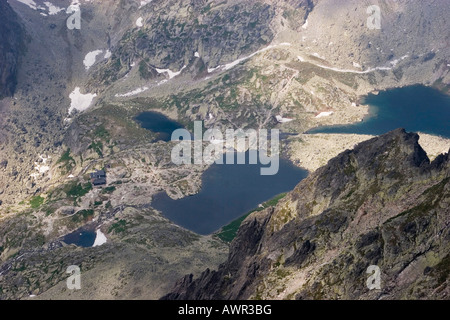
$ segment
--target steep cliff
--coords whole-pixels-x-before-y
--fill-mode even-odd
[[[302,182],[275,207],[250,215],[243,223],[232,243],[228,260],[215,271],[207,270],[197,279],[187,275],[165,299],[359,299],[448,298],[450,232],[449,225],[450,177],[449,154],[441,155],[431,163],[418,142],[418,135],[399,129],[360,144],[353,149],[342,153]],[[371,274],[365,273],[372,264],[380,268],[381,289],[370,290],[365,283]]]
[[[15,12],[11,8],[6,0],[0,0],[0,98],[13,95],[15,91],[17,83],[17,78],[16,78],[21,55],[22,55],[25,49],[24,31]]]

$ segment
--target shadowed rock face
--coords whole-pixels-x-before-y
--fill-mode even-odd
[[[13,95],[16,87],[17,81],[16,77],[19,61],[24,49],[24,31],[18,21],[18,17],[8,4],[6,0],[0,0],[0,98]]]
[[[77,298],[158,298],[168,292],[174,280],[186,274],[216,268],[228,248],[214,239],[199,238],[165,221],[150,210],[138,209],[155,191],[165,190],[179,197],[199,191],[203,170],[173,169],[168,146],[148,143],[152,136],[134,124],[135,113],[151,109],[163,110],[184,124],[203,119],[208,127],[272,128],[276,114],[297,119],[285,125],[289,132],[303,132],[317,125],[348,123],[359,120],[366,111],[351,105],[368,92],[417,83],[449,88],[448,49],[442,36],[448,29],[449,1],[381,1],[382,31],[369,30],[366,25],[368,3],[355,0],[239,0],[156,0],[141,8],[139,0],[82,1],[82,30],[66,28],[67,13],[43,16],[44,9],[34,10],[20,2],[0,0],[0,97],[14,95],[14,99],[0,100],[0,213],[19,214],[0,222],[0,299],[21,299],[32,293],[45,298],[76,297],[69,292],[61,293],[66,279],[65,266],[83,261],[84,286],[97,289],[88,293],[80,292]],[[421,297],[436,286],[433,296],[443,297],[447,289],[446,225],[448,156],[441,155],[431,165],[417,143],[417,137],[399,131],[383,140],[375,140],[342,154],[296,189],[276,207],[254,214],[244,223],[227,262],[217,271],[208,271],[197,281],[191,275],[170,297],[229,298],[375,298],[380,295]],[[86,222],[65,219],[64,208],[75,213],[89,209],[93,201],[96,217],[118,218],[129,229],[116,233],[103,226],[109,242],[103,246],[78,251],[53,245],[66,230],[71,232]],[[117,179],[116,191],[98,194],[93,189],[75,203],[63,190],[75,179],[84,184],[83,174],[95,166],[112,168]],[[90,109],[69,119],[70,95],[77,86],[83,94],[98,94]],[[383,292],[365,290],[367,264],[378,264],[383,271]],[[94,50],[111,51],[110,59],[101,54],[88,71],[83,63],[86,55]],[[28,205],[31,196],[50,196],[56,187],[55,198],[35,210]],[[36,176],[35,162],[44,165],[40,156],[51,156],[50,170]],[[341,69],[359,70],[396,65],[393,69],[360,74],[335,71]],[[120,98],[115,96],[146,86],[152,87],[140,95]],[[313,117],[332,106],[335,116],[317,119]],[[241,62],[228,70],[208,72],[216,67]],[[116,268],[106,281],[97,274]],[[172,79],[159,68],[182,74]],[[158,271],[141,262],[158,262]],[[252,55],[273,44],[271,49]],[[135,24],[140,17],[144,26]]]
[[[243,222],[236,238],[232,243],[228,260],[215,271],[206,270],[197,280],[188,275],[163,299],[247,299],[251,298],[348,299],[448,298],[449,291],[448,286],[450,234],[449,225],[450,173],[448,153],[440,156],[431,163],[418,142],[418,135],[399,129],[360,144],[352,150],[345,151],[304,180],[275,207],[251,215]],[[369,290],[365,284],[369,275],[365,272],[370,265],[377,265],[381,271],[381,290]]]

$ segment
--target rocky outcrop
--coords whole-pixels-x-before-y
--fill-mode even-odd
[[[20,57],[23,53],[25,49],[24,31],[15,12],[11,8],[6,0],[0,0],[0,82],[0,98],[13,95],[15,91],[17,83],[17,73]]]
[[[109,84],[122,77],[131,69],[131,65],[137,60],[145,63],[141,66],[151,66],[163,69],[167,68],[178,71],[192,59],[196,51],[203,61],[207,63],[210,68],[216,67],[220,64],[228,63],[268,45],[272,40],[274,35],[269,23],[274,15],[275,8],[271,6],[258,1],[249,6],[244,3],[234,2],[228,3],[224,2],[218,3],[203,1],[165,1],[152,5],[152,13],[146,17],[142,28],[136,28],[127,32],[114,49],[112,58],[95,76],[95,80],[105,84]]]
[[[450,224],[449,208],[450,180],[449,154],[440,155],[431,163],[418,142],[418,135],[399,129],[378,137],[361,143],[352,150],[345,151],[303,181],[274,208],[252,214],[244,221],[232,243],[228,260],[215,271],[207,270],[195,281],[191,275],[185,276],[165,299],[365,299],[435,298],[449,299],[448,276],[449,272]],[[366,273],[371,264],[379,267],[381,274],[381,288],[370,290],[367,285],[370,274]]]

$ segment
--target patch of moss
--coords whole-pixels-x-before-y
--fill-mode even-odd
[[[58,167],[62,169],[64,173],[67,173],[71,171],[74,167],[76,163],[74,159],[70,155],[70,148],[68,148],[62,155],[58,161],[57,160],[56,164],[62,164]]]
[[[96,142],[92,142],[89,146],[88,149],[92,149],[100,156],[98,157],[103,157],[103,151],[102,153],[103,147],[103,143],[100,141]]]
[[[418,205],[412,208],[402,212],[396,216],[393,217],[387,220],[385,223],[386,224],[400,217],[408,215],[408,218],[406,222],[411,222],[417,217],[426,213],[435,208],[441,201],[444,196],[444,189],[445,185],[449,182],[450,178],[445,178],[439,183],[429,188],[423,192],[421,196],[424,197],[423,201]]]
[[[151,72],[149,72],[148,66],[146,61],[142,60],[139,64],[139,69],[138,67],[139,73],[139,74],[142,79],[149,80],[152,76]]]
[[[99,125],[98,127],[97,125],[95,132],[94,130],[94,135],[99,138],[102,139],[106,140],[109,139],[110,135],[108,131],[107,131],[103,125]]]
[[[114,186],[108,186],[110,187],[105,187],[102,191],[103,194],[110,193],[114,192],[116,189],[116,187]]]
[[[436,277],[437,275],[438,286],[439,286],[450,278],[450,254],[448,254],[443,258],[440,263],[436,265],[433,272]]]
[[[66,193],[67,197],[74,199],[81,197],[85,195],[91,190],[92,190],[92,184],[89,182],[83,185],[74,181],[74,182],[67,184],[62,190]]]
[[[39,196],[34,196],[30,201],[29,203],[31,207],[31,208],[35,209],[40,207],[44,202],[45,199],[43,197]]]
[[[220,232],[216,234],[222,241],[227,242],[231,242],[236,236],[238,230],[243,221],[252,213],[256,211],[260,211],[272,206],[275,206],[280,200],[286,196],[286,193],[282,193],[267,201],[262,204],[262,206],[252,210],[246,214],[239,218],[233,221],[227,225],[221,228]]]
[[[108,233],[113,233],[115,234],[124,232],[126,229],[127,223],[125,220],[121,219],[113,224],[112,224],[108,230]]]
[[[90,209],[85,209],[87,210],[81,210],[72,216],[72,221],[75,222],[86,222],[88,219],[94,215],[94,210]]]

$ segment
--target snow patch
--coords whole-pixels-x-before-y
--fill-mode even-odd
[[[276,119],[279,123],[286,123],[292,121],[293,119],[288,118],[284,118],[280,115],[278,115],[277,114]]]
[[[169,77],[169,79],[171,79],[179,75],[186,67],[186,65],[184,65],[178,72],[174,72],[169,69],[161,69],[155,68],[158,73],[167,73]]]
[[[69,113],[70,115],[73,110],[83,111],[87,109],[88,109],[91,104],[93,99],[98,95],[96,94],[81,94],[80,89],[79,87],[76,87],[73,92],[68,96],[71,100],[71,105],[69,109]]]
[[[22,3],[26,5],[32,9],[37,10],[38,8],[37,4],[32,0],[17,0],[17,1]]]
[[[48,2],[44,2],[44,4],[48,7],[49,15],[55,15],[59,13],[60,11],[64,11],[65,9],[54,5],[50,2],[46,1]]]
[[[200,58],[200,54],[197,52],[195,52],[194,56],[198,58]]]
[[[105,234],[104,234],[99,230],[101,229],[97,229],[96,232],[96,237],[93,245],[91,246],[93,247],[100,246],[107,242],[107,238],[106,238]]]
[[[308,20],[307,18],[305,22],[302,26],[303,29],[307,29],[308,25]]]
[[[40,155],[39,157],[41,161],[38,161],[34,162],[35,167],[34,168],[37,172],[30,174],[31,177],[36,178],[50,170],[50,166],[47,163],[47,161],[51,158],[50,156],[46,157],[47,156]]]
[[[143,86],[145,87],[141,87],[129,92],[122,94],[115,94],[115,97],[127,97],[139,94],[146,91],[151,88],[147,86]],[[156,84],[156,86],[159,86],[169,81],[166,79],[164,79]]]
[[[320,118],[329,116],[333,114],[333,112],[331,111],[329,112],[322,112],[318,114],[315,118]]]
[[[317,53],[313,53],[312,55],[320,59],[325,60],[326,60],[326,58],[321,56]]]
[[[145,0],[140,2],[140,7],[138,8],[141,8],[146,5],[152,2],[152,0]]]
[[[402,61],[410,56],[406,55],[403,55],[405,56],[400,57],[402,58],[396,59],[390,62],[390,64],[394,67],[401,61]]]
[[[141,87],[129,92],[122,94],[115,94],[115,97],[127,97],[131,96],[136,95],[145,91],[149,89],[149,87],[145,86],[143,87]]]
[[[136,26],[139,27],[143,27],[143,19],[144,18],[140,17],[136,20]]]
[[[211,73],[218,69],[222,67],[220,64],[219,66],[218,66],[214,68],[209,68],[207,69],[208,73]]]
[[[106,59],[110,58],[112,54],[110,50],[106,50],[104,57],[104,59]]]
[[[85,66],[86,70],[88,70],[96,61],[96,56],[102,53],[104,51],[100,50],[97,50],[87,53],[85,57],[83,62]]]

